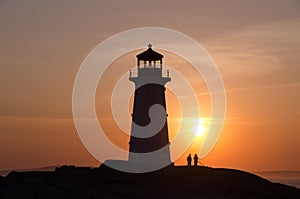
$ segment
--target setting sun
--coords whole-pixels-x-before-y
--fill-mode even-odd
[[[206,126],[204,125],[208,123],[207,119],[202,118],[198,118],[198,120],[197,118],[195,122],[194,120],[194,126],[192,130],[194,133],[196,137],[200,137],[204,135],[204,134],[207,130]]]
[[[205,126],[201,125],[197,126],[194,132],[195,134],[195,136],[199,137],[203,135],[206,130]]]

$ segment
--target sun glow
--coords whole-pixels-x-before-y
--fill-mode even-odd
[[[207,130],[206,126],[207,122],[206,119],[201,118],[197,118],[196,120],[195,118],[194,124],[192,130],[193,133],[194,131],[194,135],[197,137],[200,137],[204,135]]]
[[[198,125],[195,130],[195,132],[194,130],[195,136],[199,137],[203,135],[204,134],[206,130],[205,126],[201,125]]]

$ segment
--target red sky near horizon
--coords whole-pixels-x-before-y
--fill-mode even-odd
[[[131,28],[153,26],[170,28],[187,34],[201,44],[208,52],[219,68],[225,84],[227,99],[227,117],[222,134],[217,144],[211,153],[200,162],[213,167],[229,167],[251,171],[274,170],[300,170],[300,151],[298,146],[300,142],[300,73],[299,68],[300,36],[300,2],[295,0],[279,1],[238,1],[234,0],[224,1],[150,1],[133,1],[129,3],[125,1],[92,1],[88,3],[81,1],[40,2],[7,0],[0,2],[0,25],[1,29],[0,46],[0,78],[1,82],[0,115],[0,170],[13,169],[34,168],[52,165],[70,164],[95,166],[100,163],[90,155],[81,142],[77,134],[72,117],[72,92],[74,80],[81,63],[90,51],[99,43],[114,34]],[[167,92],[167,101],[170,118],[170,137],[176,129],[177,107],[176,98]],[[191,75],[193,70],[185,70],[187,64],[174,55],[164,52],[166,64],[180,69],[193,80],[198,78]],[[209,95],[205,95],[206,90],[205,85],[196,83],[192,86],[199,92],[198,101],[204,107],[204,117],[209,115]],[[109,67],[114,71],[123,64],[135,65],[135,53],[131,53],[117,60]],[[175,164],[185,164],[186,153],[196,153],[200,143],[196,142]],[[99,91],[96,99],[100,99],[104,94]],[[101,99],[95,104],[101,109]],[[112,80],[108,71],[105,78]]]

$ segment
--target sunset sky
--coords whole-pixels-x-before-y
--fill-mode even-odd
[[[66,164],[96,166],[100,164],[85,148],[77,135],[72,116],[72,91],[76,73],[84,59],[95,46],[113,34],[133,28],[153,26],[174,29],[192,37],[204,47],[217,65],[223,78],[227,99],[227,111],[225,124],[219,141],[210,154],[200,161],[205,164],[214,167],[227,167],[253,171],[276,170],[300,170],[300,47],[300,0],[228,0],[200,1],[202,0],[130,1],[81,1],[77,0],[51,1],[34,1],[0,0],[0,117],[0,170],[35,168],[46,166]],[[98,86],[96,100],[97,113],[99,117],[110,117],[105,103],[109,102],[110,93],[117,74],[121,75],[136,63],[135,55],[141,51],[135,51],[121,57],[111,65]],[[201,118],[209,120],[210,101],[209,94],[201,77],[196,75],[186,61],[173,54],[157,50],[165,55],[164,64],[175,68],[190,78],[191,83],[197,94],[197,98],[203,110]],[[167,101],[169,117],[170,138],[177,128],[178,110],[178,102],[175,96],[167,90]],[[185,164],[186,153],[197,153],[201,136],[175,164]],[[118,131],[112,122],[104,120],[100,122],[104,129]],[[118,143],[126,149],[128,140],[123,136]],[[132,106],[124,104],[130,110]]]

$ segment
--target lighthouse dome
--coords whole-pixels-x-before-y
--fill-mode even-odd
[[[152,61],[161,60],[164,56],[161,54],[157,52],[152,49],[152,45],[150,43],[147,50],[135,56],[139,59],[138,60],[148,61]]]

